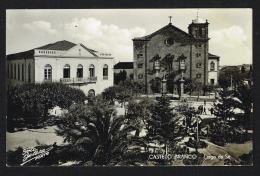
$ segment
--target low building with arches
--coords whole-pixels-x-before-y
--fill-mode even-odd
[[[113,72],[114,58],[112,54],[108,53],[101,53],[88,48],[82,44],[75,44],[65,40],[63,40],[36,48],[28,51],[7,55],[7,89],[8,89],[14,86],[28,82],[33,83],[45,81],[50,82],[62,82],[71,86],[78,87],[84,91],[86,95],[94,95],[99,94],[106,88],[113,85]]]

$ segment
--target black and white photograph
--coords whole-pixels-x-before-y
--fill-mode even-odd
[[[6,163],[6,167],[47,166],[55,167],[62,166],[70,167],[75,166],[153,166],[253,166],[253,28],[253,10],[249,8],[167,8],[163,9],[6,9]]]

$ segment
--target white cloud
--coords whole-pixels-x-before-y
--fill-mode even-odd
[[[71,23],[65,25],[65,32],[67,37],[75,39],[73,41],[78,41],[84,44],[88,47],[96,50],[102,52],[106,52],[113,53],[116,61],[120,60],[121,61],[129,61],[133,60],[133,51],[132,47],[133,47],[132,39],[135,37],[144,36],[146,31],[139,27],[128,29],[121,29],[116,25],[113,24],[109,25],[102,25],[101,21],[97,20],[94,18],[87,18],[89,19],[81,18],[83,19],[74,18]]]
[[[11,31],[15,29],[16,21],[14,20],[9,20],[11,21],[7,21],[6,24],[6,28]]]
[[[214,42],[223,42],[222,44],[226,46],[227,47],[234,47],[245,42],[246,41],[248,37],[243,33],[243,29],[240,26],[234,25],[229,28],[224,28],[220,30],[216,31],[212,31],[209,33],[209,37],[213,39],[211,40],[214,40]]]
[[[234,25],[228,28],[224,28],[217,31],[212,31],[209,33],[209,37],[211,38],[209,42],[210,44],[210,53],[215,54],[220,56],[220,64],[233,65],[244,63],[252,63],[252,45],[250,36],[246,35],[241,27],[236,25]]]
[[[53,34],[57,34],[57,31],[51,28],[51,24],[49,22],[41,21],[35,21],[30,24],[25,24],[24,23],[23,28],[28,29],[33,31],[42,30],[47,30],[48,33]]]

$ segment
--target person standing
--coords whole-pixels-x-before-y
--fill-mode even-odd
[[[207,115],[205,106],[204,109],[204,114]]]
[[[206,100],[204,98],[204,104],[206,107]]]
[[[211,106],[210,112],[211,110],[211,115],[214,114],[214,110]]]

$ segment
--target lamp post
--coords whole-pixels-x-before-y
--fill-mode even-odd
[[[162,96],[166,95],[167,91],[166,89],[166,85],[167,79],[166,81],[165,76],[164,74],[161,82],[162,82]]]
[[[197,118],[197,144],[198,142],[199,137],[198,134],[198,130],[199,132],[198,127],[198,115],[196,116]]]
[[[198,147],[199,141],[199,137],[198,130],[199,132],[198,127],[198,115],[196,115],[197,121],[197,135],[196,148],[196,153],[198,153]]]

